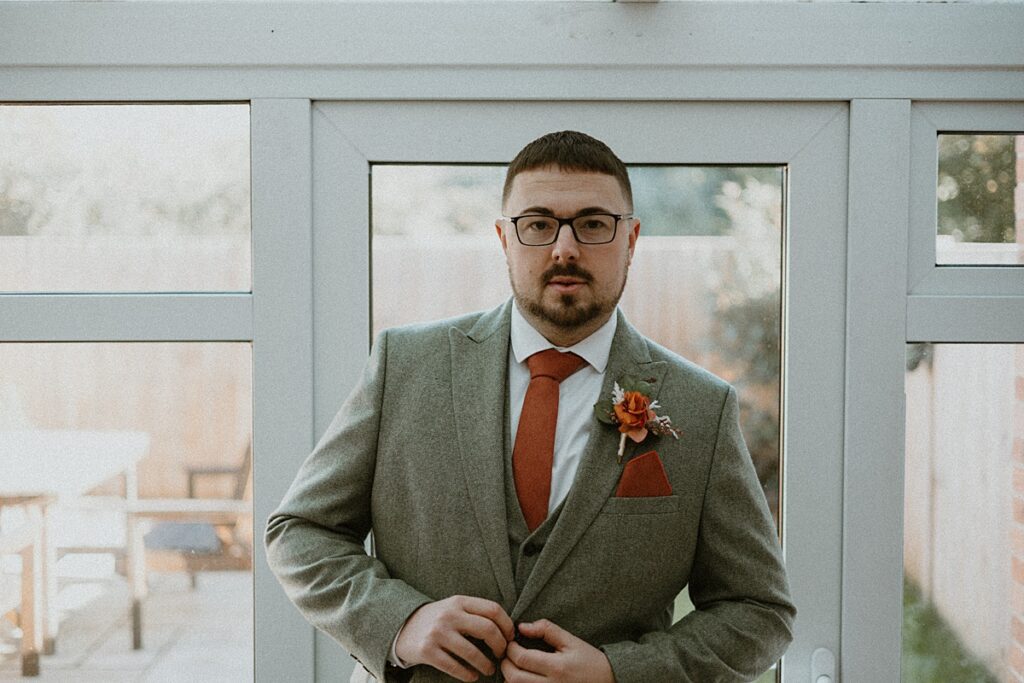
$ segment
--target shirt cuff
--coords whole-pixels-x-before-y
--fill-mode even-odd
[[[391,645],[388,655],[388,663],[396,667],[403,669],[407,669],[411,666],[404,662],[398,657],[396,649],[398,639],[401,634],[405,624],[403,624],[398,631]]]

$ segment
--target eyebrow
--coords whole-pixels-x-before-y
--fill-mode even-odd
[[[591,206],[580,210],[574,216],[578,216],[597,213],[602,213],[615,215],[616,213],[604,207],[596,206]],[[533,206],[523,210],[522,215],[537,214],[550,216],[554,216],[554,212],[547,207],[539,206]]]

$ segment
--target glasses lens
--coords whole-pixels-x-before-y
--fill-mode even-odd
[[[543,245],[553,242],[557,233],[559,225],[557,220],[551,217],[540,215],[529,215],[518,218],[516,225],[518,236],[522,243],[526,245]]]
[[[578,240],[582,243],[596,244],[610,242],[613,238],[615,233],[616,221],[614,216],[603,214],[592,214],[578,217],[572,222]]]

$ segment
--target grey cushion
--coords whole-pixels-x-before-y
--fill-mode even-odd
[[[171,550],[196,554],[215,554],[220,552],[222,548],[222,543],[213,526],[207,523],[194,523],[164,522],[158,524],[143,537],[146,548],[154,550]]]

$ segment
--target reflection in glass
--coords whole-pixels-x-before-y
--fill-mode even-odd
[[[902,682],[909,683],[960,681],[997,682],[1017,679],[1024,671],[1024,517],[1024,345],[913,344],[908,346],[906,381],[906,440],[904,534],[904,609]]]
[[[42,627],[57,653],[40,658],[41,672],[75,681],[87,670],[113,670],[134,681],[145,673],[159,680],[251,680],[253,651],[251,448],[251,346],[247,343],[0,343],[0,539],[45,514],[47,533]],[[17,674],[19,633],[10,621],[0,618],[0,679]],[[23,567],[7,556],[0,565],[0,579],[17,577]],[[134,600],[141,608],[141,622],[132,620]],[[216,642],[216,657],[208,656],[209,642]]]
[[[635,199],[634,213],[643,227],[620,306],[633,324],[655,341],[711,370],[736,385],[741,396],[742,428],[777,524],[779,505],[779,445],[781,265],[783,168],[775,167],[716,167],[636,166],[629,169]],[[497,306],[511,295],[505,263],[493,223],[500,213],[504,166],[451,166],[373,165],[372,170],[373,330]],[[690,609],[685,592],[677,603],[676,618]]]
[[[1024,135],[996,134],[939,134],[938,139],[938,176],[937,187],[938,217],[936,253],[937,264],[980,265],[1012,265],[1024,263],[1024,190],[1021,185],[1024,181]]]
[[[250,180],[248,105],[173,105],[0,105],[0,291],[23,292],[144,291],[250,291]]]

